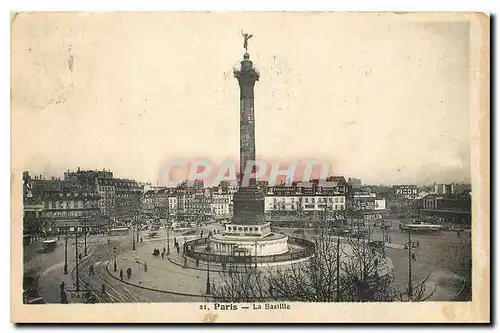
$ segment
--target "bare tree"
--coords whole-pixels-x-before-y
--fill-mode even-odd
[[[314,238],[315,247],[313,256],[307,261],[295,264],[279,266],[267,269],[248,269],[244,272],[234,273],[224,273],[219,286],[213,288],[214,299],[222,301],[234,301],[247,302],[251,301],[280,300],[312,302],[344,302],[405,301],[421,301],[429,298],[427,280],[414,288],[413,296],[409,298],[405,293],[396,288],[393,279],[392,266],[381,250],[376,248],[371,241],[372,231],[369,227],[365,232],[345,237],[335,234],[335,229],[330,221],[326,218],[325,211],[317,223]]]
[[[363,230],[359,230],[355,237],[346,237],[345,240],[348,245],[345,249],[342,263],[341,286],[343,291],[341,301],[354,301],[358,302],[371,301],[392,301],[397,293],[393,287],[393,277],[389,263],[384,255],[371,243],[372,229],[369,227]]]
[[[269,300],[269,294],[265,287],[268,285],[263,273],[252,267],[246,266],[240,270],[233,270],[231,267],[229,271],[225,271],[221,273],[221,283],[217,285],[213,283],[212,291],[214,301],[225,302],[261,302]]]
[[[318,302],[332,302],[338,299],[338,295],[339,287],[338,283],[340,274],[338,262],[340,257],[338,238],[333,235],[334,230],[331,223],[327,219],[326,212],[324,212],[317,224],[317,228],[314,238],[315,247],[313,256],[307,261],[302,263],[285,266],[280,270],[273,270],[267,275],[270,297],[274,299],[299,301]]]

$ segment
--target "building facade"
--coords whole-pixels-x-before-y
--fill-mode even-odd
[[[429,220],[435,223],[445,225],[459,225],[466,228],[471,228],[471,198],[470,193],[466,192],[460,195],[449,195],[429,194],[421,199],[421,204],[420,217],[425,220]]]
[[[367,187],[366,189],[350,193],[347,203],[347,218],[351,223],[354,221],[362,222],[378,220],[382,219],[387,216],[387,206],[385,198],[378,197],[376,193],[371,192]]]
[[[115,192],[115,206],[114,208],[115,220],[122,223],[137,223],[141,213],[142,199],[142,190],[136,181],[127,179],[118,179],[114,178]]]
[[[100,196],[90,178],[81,179],[73,177],[66,177],[62,180],[52,177],[49,181],[41,176],[30,177],[29,172],[23,172],[24,184],[24,214],[23,218],[24,226],[23,231],[26,236],[27,244],[35,238],[59,234],[68,231],[85,231],[93,233],[104,232],[106,225],[101,216],[99,205]]]
[[[59,234],[76,231],[80,232],[87,231],[91,233],[100,233],[106,230],[106,224],[101,223],[99,203],[100,197],[92,186],[82,185],[72,186],[61,182],[61,188],[58,190],[49,190],[44,192],[42,196],[42,204],[43,208],[42,217],[45,229],[48,234]]]
[[[332,221],[343,221],[346,207],[346,197],[344,188],[339,192],[339,187],[325,188],[320,186],[316,183],[311,183],[310,186],[268,186],[265,195],[265,207],[266,219],[276,226],[288,226],[292,227],[311,226],[320,219],[326,219]]]
[[[217,221],[222,222],[231,220],[232,215],[231,207],[232,205],[232,194],[229,193],[227,188],[223,188],[220,186],[212,190],[212,197],[211,202],[212,212],[213,218]]]

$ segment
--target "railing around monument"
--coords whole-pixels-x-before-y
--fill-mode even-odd
[[[273,263],[291,261],[303,259],[310,257],[314,254],[314,243],[305,239],[288,236],[288,244],[297,245],[301,247],[301,250],[294,252],[288,252],[283,254],[263,256],[233,255],[227,255],[212,253],[209,254],[205,252],[197,251],[196,248],[200,248],[205,249],[209,242],[208,238],[204,238],[188,241],[186,244],[187,247],[185,255],[193,260],[208,261],[209,256],[211,262],[223,263],[234,263],[238,264],[251,263],[255,263],[257,258],[257,263]]]

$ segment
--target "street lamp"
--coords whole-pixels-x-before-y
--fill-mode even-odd
[[[187,258],[186,254],[187,250],[187,239],[188,238],[184,237],[183,250],[184,264],[184,268],[188,267],[187,266]]]
[[[132,224],[131,229],[132,227],[132,239],[133,243],[132,250],[135,250],[136,249],[135,244],[135,238],[134,231],[134,227]]]
[[[76,268],[76,291],[79,291],[79,267],[78,248],[78,227],[75,227],[75,250]]]
[[[84,217],[84,236],[84,256],[87,256],[87,244],[86,240],[87,232],[87,226],[86,228],[87,222],[86,217]],[[84,199],[84,207],[87,207],[88,202],[87,199]]]
[[[412,261],[411,254],[411,250],[412,246],[411,241],[411,228],[412,227],[408,226],[408,296],[411,297],[412,297],[413,292],[412,285],[412,270],[411,272],[412,267],[411,266],[412,264],[411,259]]]
[[[258,242],[256,241],[254,242],[255,248],[255,269],[257,269],[257,248]]]
[[[67,256],[68,238],[68,229],[67,224],[66,222],[65,231],[65,260],[63,274],[68,274],[68,265]]]
[[[117,257],[116,246],[113,247],[114,253],[114,272],[118,271],[117,270]]]
[[[167,222],[167,256],[170,255],[170,247],[169,232],[170,227]]]
[[[207,246],[205,250],[206,250],[208,259],[207,264],[207,272],[206,289],[206,294],[210,294],[211,293],[210,286],[210,251],[210,246]]]
[[[87,256],[87,240],[86,242],[87,235],[87,231],[86,222],[85,220],[84,233],[84,256]]]
[[[136,242],[139,243],[139,230],[138,221],[139,223],[137,216],[136,218],[137,234]]]

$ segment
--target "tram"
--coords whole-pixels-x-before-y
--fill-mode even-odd
[[[39,251],[46,253],[46,252],[50,252],[54,251],[57,246],[57,241],[55,240],[47,240],[43,242],[42,249]]]
[[[108,235],[113,236],[124,235],[128,235],[130,229],[127,227],[121,227],[119,228],[113,228],[108,231]]]

